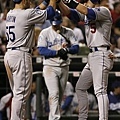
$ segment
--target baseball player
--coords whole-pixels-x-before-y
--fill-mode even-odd
[[[49,94],[49,103],[50,107],[49,120],[60,120],[61,115],[60,114],[60,106],[62,98],[66,85],[68,78],[69,67],[70,61],[68,54],[76,54],[79,50],[78,40],[77,42],[72,30],[68,28],[61,26],[62,21],[62,17],[60,13],[57,10],[56,13],[53,19],[51,19],[51,24],[53,25],[49,27],[41,31],[41,32],[38,39],[38,49],[41,56],[42,54],[43,58],[43,66],[44,64],[43,70],[43,74],[45,81]]]
[[[39,6],[37,8],[33,9],[34,8],[29,8],[30,6],[30,0],[13,0],[14,4],[15,2],[15,7],[14,9],[9,11],[6,18],[6,34],[8,42],[7,47],[7,51],[4,57],[4,61],[9,80],[11,88],[13,93],[12,106],[11,116],[11,120],[20,120],[25,118],[25,111],[26,101],[29,96],[31,91],[32,75],[32,61],[31,54],[32,48],[34,45],[34,28],[35,24],[40,23],[44,23],[46,19],[49,19],[53,17],[55,13],[56,6],[56,2],[55,0],[51,0],[49,5],[46,10],[41,10],[40,11]]]
[[[78,10],[74,10],[69,8],[65,5],[64,5],[62,1],[59,4],[60,9],[64,11],[63,13],[67,14],[68,15],[69,13],[69,18],[77,21],[84,20],[86,37],[87,44],[88,48],[89,46],[90,52],[88,56],[88,62],[84,68],[82,72],[76,85],[76,91],[79,103],[79,120],[87,120],[88,116],[88,104],[87,91],[91,86],[93,84],[95,94],[97,98],[98,102],[99,116],[99,120],[108,120],[108,109],[109,105],[107,93],[108,79],[109,71],[112,69],[113,65],[113,60],[114,56],[111,51],[110,48],[111,43],[110,42],[110,37],[112,24],[112,20],[110,12],[106,7],[100,6],[99,7],[98,1],[100,4],[100,0],[89,0],[86,4],[86,6],[81,4],[80,4],[75,8]]]

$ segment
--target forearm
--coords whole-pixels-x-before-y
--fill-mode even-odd
[[[69,15],[70,13],[70,8],[62,2],[62,0],[58,3],[58,5],[61,11],[64,15]]]
[[[56,57],[57,53],[57,51],[48,49],[49,48],[43,47],[39,47],[38,50],[40,55],[44,56],[48,58],[52,57]]]
[[[77,10],[81,13],[85,15],[89,14],[88,13],[88,8],[86,7],[93,8],[94,6],[94,4],[89,0],[88,1],[85,5],[84,5],[80,3],[79,4],[76,8],[76,10]]]
[[[56,0],[50,0],[49,5],[50,7],[51,5],[54,9],[55,11],[56,9]]]
[[[47,6],[45,4],[41,3],[39,6],[40,9],[42,10],[46,9]]]
[[[79,4],[76,8],[76,10],[85,15],[88,13],[87,7],[84,5],[80,3]]]
[[[79,45],[74,45],[69,48],[69,53],[72,54],[77,54],[79,51]]]

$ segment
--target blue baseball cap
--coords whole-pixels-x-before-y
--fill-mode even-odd
[[[112,88],[116,88],[120,87],[120,81],[115,81],[114,83],[113,81]]]
[[[55,15],[50,21],[52,25],[60,25],[62,22],[62,17],[59,11],[57,11],[56,10]]]

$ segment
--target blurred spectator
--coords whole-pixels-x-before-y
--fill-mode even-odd
[[[5,120],[5,116],[2,115],[3,111],[5,111],[7,116],[6,120],[7,119],[10,120],[10,114],[11,108],[12,96],[13,96],[12,92],[11,92],[7,94],[1,98],[0,103],[0,107],[1,117],[2,119],[0,119],[1,120],[3,120],[4,117]]]
[[[0,18],[0,55],[4,55],[6,51],[6,47],[7,41],[5,35],[6,31],[5,28],[6,30],[5,25],[5,21]]]
[[[66,87],[63,95],[63,99],[61,105],[61,114],[64,115],[71,115],[72,113],[72,108],[71,110],[72,105],[73,104],[71,104],[73,99],[74,93],[74,89],[71,83],[72,82],[67,81]]]
[[[14,8],[14,4],[13,0],[2,0],[2,12],[3,14],[2,19],[5,20],[6,18],[6,16],[9,10]]]
[[[118,112],[119,114],[120,112],[120,81],[119,80],[114,82],[113,83],[111,87],[111,90],[108,96],[109,100],[109,110]]]
[[[114,3],[119,2],[120,2],[120,0],[108,0],[109,4],[109,7],[112,11],[114,8]]]
[[[78,41],[80,41],[78,42],[84,44],[85,43],[84,38],[84,37],[83,33],[81,29],[76,26],[79,24],[74,21],[71,21],[68,17],[64,16],[63,15],[63,20],[62,24],[63,26],[71,28],[73,31],[77,40]]]
[[[33,48],[32,56],[36,57],[40,54],[38,52],[37,45],[38,37],[41,31],[40,27],[36,25],[35,28],[35,36],[34,34],[35,38],[34,36],[35,42],[35,46]]]
[[[111,41],[112,45],[111,49],[114,53],[116,57],[120,57],[120,17],[116,20],[113,30],[113,34],[111,34]]]
[[[88,93],[89,106],[89,110],[98,110],[98,106],[96,98],[92,93]],[[78,114],[79,112],[78,102],[77,95],[78,94],[74,93],[74,96],[72,104],[73,106],[73,114]]]
[[[30,8],[34,8],[38,6],[39,4],[37,0],[30,0],[31,4],[30,3]]]
[[[68,17],[64,16],[62,16],[63,21],[62,24],[64,26],[70,28],[70,19]]]
[[[106,8],[110,9],[109,4],[109,0],[101,0],[101,1],[100,5],[103,6],[108,7]]]
[[[80,43],[84,44],[85,43],[83,33],[81,29],[77,27],[77,23],[75,21],[71,21],[70,23],[70,27],[73,31],[75,35],[76,38],[79,42]]]
[[[35,120],[36,118],[36,81],[33,81],[32,84],[30,97],[31,105],[31,114],[32,120]]]
[[[111,13],[113,21],[113,25],[114,25],[116,21],[120,16],[120,1],[113,4],[114,9],[110,11],[112,12]]]
[[[31,88],[31,93],[30,97],[31,105],[31,114],[32,120],[37,120],[36,111],[36,79],[35,81],[33,77],[33,80]],[[46,96],[47,96],[45,92],[45,88],[47,88],[43,85],[44,88],[40,88],[42,89],[41,97],[42,105],[41,111],[42,110],[43,115],[48,115],[49,110],[48,106],[49,108],[48,100]]]

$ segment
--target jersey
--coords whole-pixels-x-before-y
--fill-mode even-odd
[[[85,16],[79,13],[81,17],[82,21],[83,19],[85,23],[85,31],[87,43],[87,46],[91,48],[93,47],[104,46],[109,46],[111,45],[110,40],[111,30],[112,22],[112,18],[109,10],[105,7],[104,7],[100,6],[102,7],[92,8],[96,15],[96,19],[94,22],[92,19],[92,21],[87,18],[87,16]]]
[[[44,23],[44,21],[45,21],[47,17],[47,13],[46,10],[30,9],[23,10],[17,9],[13,9],[15,10],[10,10],[7,15],[6,22],[6,30],[8,43],[7,48],[18,47],[24,47],[32,49],[32,48],[34,45],[34,28],[35,24],[39,23],[40,24]],[[22,17],[22,22],[21,20]],[[18,15],[19,13],[19,17]]]
[[[56,32],[52,29],[52,26],[50,26],[50,27],[43,30],[41,32],[38,39],[38,46],[36,47],[47,47],[49,49],[54,50],[58,51],[57,50],[61,49],[63,44],[67,43],[64,37]],[[61,59],[59,58],[61,57],[56,57],[52,58],[54,57],[47,59],[46,60],[44,56],[43,61],[43,65],[58,66],[65,66],[70,64],[70,59],[68,59],[65,61]],[[73,45],[78,45],[78,41],[76,40],[75,35],[74,35],[72,30],[70,28],[62,27],[61,26],[62,31],[61,29],[63,35],[69,40],[70,40],[72,46]]]

